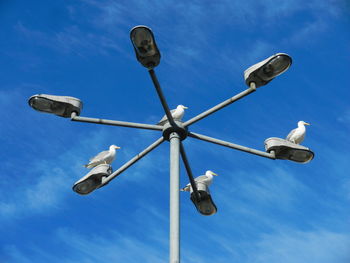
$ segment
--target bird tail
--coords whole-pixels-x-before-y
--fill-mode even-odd
[[[190,191],[190,187],[188,186],[185,187],[180,189],[180,191]]]

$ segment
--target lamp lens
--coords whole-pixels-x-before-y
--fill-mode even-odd
[[[140,27],[133,30],[132,35],[132,40],[135,47],[140,56],[145,57],[151,56],[155,55],[156,51],[152,34],[151,33],[148,29]]]
[[[279,55],[275,57],[265,65],[262,69],[262,74],[260,74],[263,80],[267,81],[272,79],[281,74],[288,69],[291,63],[291,60],[289,56],[283,55]]]
[[[59,115],[63,114],[65,112],[67,105],[66,103],[53,101],[52,100],[41,97],[35,97],[30,99],[30,106],[36,110],[43,112],[51,113]]]
[[[313,153],[309,151],[301,150],[293,150],[290,158],[291,160],[302,163],[306,163],[312,160],[313,158]]]
[[[199,209],[202,214],[207,215],[211,215],[215,213],[216,212],[215,208],[209,199],[208,200],[204,200],[200,202],[198,206],[199,206]]]
[[[90,178],[83,182],[82,182],[75,186],[75,191],[81,194],[87,194],[94,190],[97,186],[98,185],[97,181],[92,178]]]
[[[35,109],[40,111],[51,112],[52,103],[53,103],[52,101],[47,99],[38,97],[35,97],[30,100],[30,105]]]

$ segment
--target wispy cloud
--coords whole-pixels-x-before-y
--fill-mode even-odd
[[[23,254],[15,245],[6,245],[6,246],[1,248],[1,252],[0,259],[1,260],[4,262],[19,262],[28,263],[32,262],[30,258],[24,255]]]
[[[47,113],[47,122],[43,123],[40,120],[42,116],[28,107],[19,107],[25,100],[25,90],[16,89],[5,93],[0,92],[1,107],[3,111],[13,112],[16,116],[16,121],[4,118],[5,126],[0,125],[2,140],[13,141],[13,147],[2,152],[3,157],[11,155],[11,161],[5,163],[2,167],[2,172],[7,175],[1,180],[0,187],[8,190],[0,192],[0,210],[1,220],[16,219],[35,214],[39,214],[49,211],[53,212],[61,209],[66,203],[73,183],[88,171],[82,167],[90,157],[105,149],[112,143],[125,145],[115,138],[125,137],[129,134],[127,130],[117,128],[112,130],[106,127],[98,126],[88,132],[84,131],[70,146],[65,143],[56,147],[48,147],[47,151],[41,150],[43,145],[47,146],[47,141],[52,136],[57,139],[57,132],[61,129],[59,139],[66,141],[66,136],[70,137],[71,131],[63,126],[68,126],[54,117],[56,121],[51,125],[50,117]],[[156,160],[166,161],[161,148],[139,161],[134,168],[131,168],[123,174],[127,177],[122,181],[143,181],[156,182],[159,173],[165,172],[167,167],[155,165]],[[138,133],[139,136],[130,137],[127,145],[118,151],[116,161],[112,164],[115,170],[143,149],[141,145],[147,145],[154,141],[157,136],[146,133]],[[31,127],[30,130],[41,136],[33,138],[30,133],[30,138],[35,145],[28,150],[23,142],[27,140],[24,132],[17,131],[29,130],[23,127]],[[16,159],[21,152],[21,160]]]
[[[344,234],[331,232],[323,230],[318,230],[307,232],[297,231],[294,229],[289,229],[278,233],[262,235],[260,240],[255,244],[256,250],[249,257],[249,262],[261,263],[264,262],[276,263],[281,261],[288,263],[313,262],[328,263],[335,262],[344,263],[349,262],[350,258],[349,250],[350,242],[350,237]]]
[[[111,38],[106,35],[100,35],[92,33],[85,33],[77,26],[71,26],[63,28],[58,31],[42,31],[29,28],[20,22],[15,27],[15,28],[21,37],[25,37],[27,41],[39,46],[42,46],[49,49],[53,49],[57,52],[65,54],[74,54],[82,57],[86,57],[89,51],[90,52],[98,53],[100,55],[106,55],[111,52],[119,52],[122,54],[126,52]]]
[[[139,262],[140,258],[139,255],[147,255],[147,257],[142,259],[145,262],[164,262],[164,259],[167,258],[167,254],[163,252],[152,243],[148,244],[139,240],[116,235],[116,237],[112,239],[105,239],[101,237],[86,237],[73,234],[70,230],[66,231],[62,230],[59,235],[64,242],[75,250],[80,262],[104,262],[108,261],[131,262]],[[100,251],[96,255],[95,251]]]
[[[111,134],[98,130],[94,133],[91,133],[88,139],[84,138],[73,148],[62,154],[56,160],[35,160],[32,164],[27,167],[27,172],[21,176],[32,174],[38,174],[34,181],[20,182],[13,189],[11,196],[3,196],[0,203],[0,212],[3,220],[17,218],[24,215],[35,214],[41,213],[48,210],[53,211],[62,208],[67,201],[68,194],[71,190],[71,184],[87,172],[82,166],[84,162],[83,157],[88,158],[87,150],[84,146],[88,140],[88,145],[100,145],[101,138],[111,138],[116,133]],[[156,182],[160,172],[164,171],[165,167],[159,166],[154,166],[155,161],[164,158],[160,151],[158,154],[153,153],[138,162],[137,168],[130,168],[130,171],[124,172],[125,179],[123,179],[124,183],[131,180],[140,182],[145,181],[152,184]],[[123,160],[127,161],[133,151],[132,157],[137,154],[137,146],[131,143],[127,151],[124,153],[120,151],[119,156],[113,165],[115,169],[123,163]],[[108,142],[104,144],[108,145]]]
[[[307,191],[307,188],[300,182],[296,180],[293,176],[282,169],[276,167],[276,169],[259,173],[259,175],[254,176],[254,181],[244,182],[240,187],[240,191],[243,197],[261,203],[270,207],[272,206],[287,210],[291,209],[295,205],[299,195],[303,192]]]

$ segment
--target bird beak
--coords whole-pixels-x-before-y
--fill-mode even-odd
[[[212,171],[212,175],[217,176],[219,175],[217,174],[213,172]]]
[[[188,109],[188,107],[184,106],[183,107],[184,109]]]
[[[120,149],[122,147],[116,146],[115,145],[115,149]]]
[[[312,124],[308,123],[304,122],[305,125],[310,125]]]

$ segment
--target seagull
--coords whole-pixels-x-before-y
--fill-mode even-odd
[[[207,187],[211,185],[213,180],[213,176],[217,176],[219,175],[210,170],[207,170],[205,174],[206,175],[202,175],[195,178],[194,181],[196,182],[196,186],[198,183],[202,183],[206,185]],[[179,190],[182,191],[186,191],[190,192],[192,187],[191,188],[191,184],[189,183],[183,188]]]
[[[182,105],[178,105],[176,109],[171,110],[170,112],[172,116],[175,121],[181,121],[182,117],[183,117],[185,112],[184,110],[189,108],[187,107]],[[168,120],[166,115],[164,115],[162,119],[158,122],[158,125],[164,125]]]
[[[304,139],[306,132],[305,124],[306,125],[310,125],[310,124],[303,121],[299,121],[298,124],[298,128],[294,129],[290,132],[286,138],[286,140],[296,144],[300,144]]]
[[[84,165],[86,168],[92,168],[98,166],[96,165],[105,164],[111,164],[115,158],[116,154],[116,149],[120,149],[121,148],[115,145],[111,145],[108,151],[103,151],[101,152],[97,155],[89,160],[90,161],[88,164]]]

